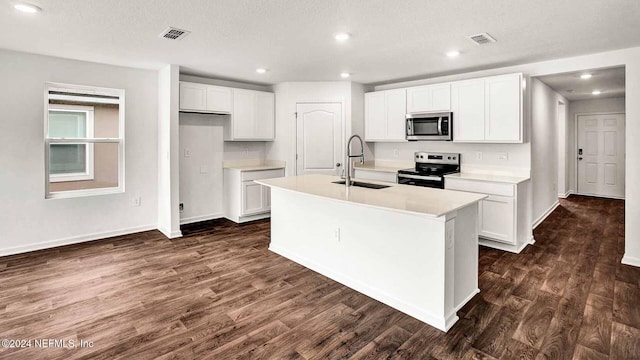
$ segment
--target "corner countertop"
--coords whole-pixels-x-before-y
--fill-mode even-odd
[[[266,170],[283,169],[286,167],[284,161],[271,161],[273,160],[264,161],[253,159],[249,160],[243,160],[223,161],[223,169],[232,169],[237,170],[241,172],[248,171],[255,171]]]
[[[469,180],[479,181],[496,182],[514,184],[518,184],[530,180],[530,177],[518,176],[501,175],[480,173],[461,172],[459,173],[445,175],[445,178],[455,178]]]
[[[439,217],[475,203],[487,197],[487,195],[407,185],[385,183],[367,180],[365,182],[390,186],[383,189],[372,189],[353,186],[346,189],[344,185],[331,183],[342,179],[336,176],[322,175],[315,175],[309,175],[257,180],[254,182],[270,187],[317,196],[331,200],[340,201],[416,215],[425,215],[433,217]]]

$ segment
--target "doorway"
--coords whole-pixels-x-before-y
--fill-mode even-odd
[[[577,115],[577,190],[579,194],[623,199],[625,192],[625,115],[621,113],[583,114]]]
[[[342,104],[338,102],[329,102],[325,103],[296,103],[296,175],[316,174],[339,175],[342,170],[343,152],[342,148],[343,138],[343,117]]]

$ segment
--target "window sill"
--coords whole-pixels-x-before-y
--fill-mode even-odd
[[[120,187],[115,188],[105,188],[93,189],[73,190],[69,190],[63,191],[53,192],[46,194],[45,199],[59,199],[70,198],[85,197],[114,194],[124,193],[124,188]]]

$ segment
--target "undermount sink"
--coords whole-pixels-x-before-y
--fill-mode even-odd
[[[387,185],[383,185],[368,183],[356,181],[352,181],[351,185],[361,187],[373,189],[381,189],[389,187],[391,187]],[[340,180],[342,181],[336,181],[332,182],[332,183],[345,185],[345,180]]]

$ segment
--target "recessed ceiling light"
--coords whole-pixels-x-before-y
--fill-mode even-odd
[[[261,68],[257,68],[256,71],[257,73],[262,74],[266,73],[268,70],[269,69]]]
[[[41,8],[35,5],[27,3],[18,3],[14,5],[15,9],[21,12],[28,13],[36,13],[42,10]]]
[[[334,36],[335,40],[340,41],[338,42],[343,42],[349,39],[351,35],[348,33],[339,33]]]
[[[601,93],[601,91],[599,90],[596,90],[592,91],[592,94],[595,95],[600,95]]]
[[[592,74],[586,73],[581,75],[580,74],[580,78],[586,80],[586,79],[590,79],[592,76]]]
[[[460,52],[456,50],[453,50],[448,52],[447,51],[446,55],[451,58],[452,58],[456,57],[460,55]]]
[[[350,73],[346,72],[344,72],[339,75],[343,78],[348,78],[350,77]]]

